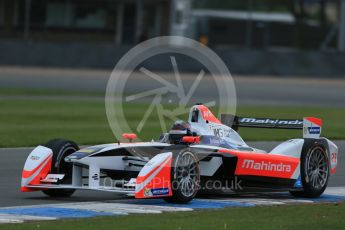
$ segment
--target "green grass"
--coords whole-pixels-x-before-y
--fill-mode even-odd
[[[304,205],[294,205],[261,207],[239,208],[231,208],[216,210],[210,210],[190,212],[166,213],[161,214],[133,215],[118,217],[104,217],[88,219],[66,220],[18,224],[0,225],[0,229],[6,229],[10,230],[15,229],[21,230],[22,229],[28,230],[33,229],[62,229],[66,230],[73,229],[93,230],[112,229],[161,229],[168,230],[172,229],[177,230],[208,229],[244,229],[248,230],[265,229],[311,229],[316,230],[333,229],[344,229],[345,223],[345,203],[340,204]]]
[[[94,144],[112,142],[116,141],[108,125],[103,101],[69,100],[49,100],[45,99],[40,100],[29,98],[25,99],[25,93],[22,98],[0,98],[0,147],[33,146],[44,143],[50,139],[55,138],[65,138],[73,140],[80,144]],[[281,107],[264,107],[240,107],[238,110],[238,115],[279,118],[301,118],[304,116],[316,116],[324,119],[323,135],[331,139],[345,139],[345,122],[343,122],[345,115],[345,109],[327,108]],[[240,129],[241,136],[247,141],[252,140],[284,140],[302,136],[302,131],[298,131],[253,129],[243,129]],[[125,116],[133,131],[141,120],[147,106],[144,104],[128,104],[126,108]],[[154,112],[147,122],[145,127],[141,132],[137,133],[142,140],[150,140],[158,137],[161,132],[157,114]],[[172,125],[172,121],[167,121],[167,128]]]
[[[104,103],[100,102],[70,101],[53,101],[45,100],[39,101],[35,100],[13,99],[0,100],[0,147],[31,146],[44,143],[53,138],[65,138],[73,140],[81,144],[94,144],[114,141],[110,128],[109,129],[105,113]]]

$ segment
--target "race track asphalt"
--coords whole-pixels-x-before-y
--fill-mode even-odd
[[[0,150],[1,161],[0,159],[0,189],[1,193],[0,200],[0,207],[45,204],[88,201],[103,201],[119,199],[123,199],[123,197],[111,193],[88,191],[78,191],[70,198],[49,198],[40,192],[26,193],[19,192],[20,184],[21,172],[25,161],[28,155],[33,148],[4,148]],[[335,141],[341,151],[338,158],[338,164],[337,173],[330,178],[329,186],[345,186],[345,156],[342,151],[345,147],[345,141]],[[268,151],[278,144],[278,142],[248,142],[249,145]]]
[[[233,75],[237,96],[237,105],[281,105],[324,107],[345,107],[345,78],[323,78],[278,76],[274,77],[270,76],[251,76]],[[79,70],[57,69],[23,68],[10,68],[0,67],[0,90],[12,88],[21,89],[57,90],[72,91],[96,92],[105,93],[108,80],[111,74],[111,70]],[[135,72],[128,78],[130,79],[126,85],[127,92],[142,92],[142,89],[153,89],[151,85],[157,85],[157,87],[162,87],[154,80],[150,79],[141,72]],[[215,97],[215,91],[210,88],[212,84],[213,80],[208,74],[203,79],[193,98],[199,102],[206,102]],[[192,84],[196,78],[196,74],[190,73],[181,75],[186,88]],[[175,81],[174,75],[167,73],[159,73],[171,82]]]

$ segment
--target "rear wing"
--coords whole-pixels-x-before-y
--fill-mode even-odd
[[[231,128],[237,131],[240,127],[251,128],[259,128],[282,129],[303,130],[303,138],[319,138],[321,133],[322,121],[321,119],[312,117],[306,117],[302,120],[296,119],[282,119],[262,118],[244,117],[240,117],[228,114],[221,114],[221,122],[226,125],[231,126]]]

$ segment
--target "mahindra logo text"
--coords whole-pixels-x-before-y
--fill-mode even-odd
[[[272,119],[265,119],[247,118],[243,118],[239,120],[241,121],[239,122],[244,123],[253,123],[268,124],[272,124],[289,125],[298,125],[303,124],[303,121],[297,120],[290,120]]]
[[[253,161],[255,160],[248,160],[248,159],[243,161],[242,168],[248,169],[261,170],[266,171],[285,172],[291,172],[291,166],[287,164],[279,163],[278,164],[269,162],[268,163],[264,161],[258,162]]]

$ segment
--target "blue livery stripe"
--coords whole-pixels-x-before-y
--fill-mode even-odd
[[[82,218],[89,217],[102,216],[115,215],[112,213],[103,212],[99,212],[88,210],[84,210],[67,208],[53,207],[31,207],[29,208],[16,208],[0,209],[0,213],[18,215],[42,216],[45,217],[67,218]]]
[[[141,200],[130,200],[125,203],[129,203],[141,205],[155,205],[162,206],[179,207],[197,209],[213,209],[217,208],[234,207],[249,207],[254,206],[254,204],[244,203],[240,202],[228,201],[221,200],[223,201],[211,200],[195,199],[190,202],[191,203],[185,204],[170,204],[172,203],[167,204],[164,200],[158,199],[145,199]]]

